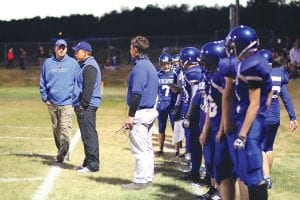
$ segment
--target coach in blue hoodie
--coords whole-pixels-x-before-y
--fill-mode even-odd
[[[56,162],[62,163],[66,157],[68,160],[68,155],[70,143],[70,138],[72,126],[72,118],[74,112],[72,106],[72,96],[77,75],[79,72],[80,68],[76,60],[72,58],[67,55],[67,42],[61,39],[56,41],[54,49],[54,54],[51,58],[46,59],[42,66],[41,74],[40,79],[40,88],[41,98],[43,102],[47,103],[48,108],[52,123],[53,133],[54,138],[58,153],[56,157]]]
[[[92,55],[91,57],[92,49],[89,43],[82,41],[72,48],[75,52],[75,56],[80,65],[81,69],[79,74],[77,78],[77,82],[75,92],[75,98],[74,105],[81,134],[84,147],[85,157],[82,166],[78,167],[78,172],[84,173],[91,172],[95,172],[99,170],[99,147],[98,136],[96,128],[96,111],[100,104],[101,100],[101,76],[100,69],[96,61]]]

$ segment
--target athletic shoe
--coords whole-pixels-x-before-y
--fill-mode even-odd
[[[151,183],[139,183],[131,182],[133,183],[125,184],[121,185],[121,188],[127,190],[139,190],[147,187],[151,185]]]
[[[210,186],[208,191],[204,194],[203,195],[199,195],[197,199],[200,200],[220,200],[221,198],[218,191],[215,187]]]
[[[205,194],[209,191],[209,187],[206,186],[199,183],[193,182],[191,184],[191,190],[192,194],[197,195],[195,196],[200,196]]]
[[[159,157],[162,156],[164,152],[162,151],[157,151],[156,153],[155,151],[155,156]]]
[[[82,173],[90,173],[95,172],[97,171],[93,171],[91,170],[87,167],[83,167],[82,169],[77,170],[77,172]]]

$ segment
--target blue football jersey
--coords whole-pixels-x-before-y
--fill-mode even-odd
[[[252,89],[260,88],[261,90],[259,112],[258,110],[257,116],[263,116],[264,118],[266,112],[268,95],[272,88],[272,82],[270,74],[270,70],[269,65],[267,60],[256,53],[255,53],[244,60],[238,63],[236,67],[236,83],[235,94],[238,101],[238,104],[236,108],[237,116],[238,120],[243,120],[245,116],[250,102],[249,99],[249,89],[254,88]]]
[[[226,77],[234,79],[235,82],[236,76],[236,71],[235,71],[237,64],[237,60],[236,58],[232,56],[233,57],[229,57],[221,59],[219,63],[219,68],[220,72],[224,78],[225,77]],[[232,115],[231,116],[232,122],[235,122],[236,120],[237,115],[236,108],[238,105],[238,101],[236,97],[237,96],[234,96],[233,103],[232,107],[233,107],[232,111]]]
[[[221,72],[222,71],[216,71],[212,76],[210,80],[210,86],[209,91],[207,94],[207,98],[209,106],[209,110],[210,124],[213,130],[218,129],[219,129],[220,124],[221,120],[222,95],[225,82],[225,80]]]
[[[201,67],[199,66],[192,66],[192,67],[186,70],[184,74],[184,77],[183,94],[184,95],[183,100],[184,104],[187,105],[189,105],[192,99],[196,94],[202,86],[204,78]],[[192,90],[192,86],[196,84],[197,90]],[[185,106],[184,114],[185,113],[186,113],[188,108],[189,107]]]
[[[291,120],[295,120],[296,116],[294,110],[293,104],[291,100],[290,96],[286,87],[288,83],[288,74],[286,70],[282,67],[277,67],[279,68],[272,68],[271,71],[272,85],[273,83],[272,89],[273,93],[272,98],[272,100],[266,115],[267,116],[266,121],[267,124],[275,124],[279,122],[280,120],[280,111],[279,96],[280,96],[283,102]]]
[[[170,105],[175,104],[176,98],[176,94],[172,92],[170,85],[178,83],[177,82],[177,74],[172,70],[166,72],[164,71],[159,71],[158,74],[159,89],[158,90],[159,104],[164,104],[164,107],[168,107]]]
[[[225,77],[236,78],[236,73],[235,69],[237,64],[237,62],[236,58],[232,57],[226,57],[228,58],[224,58],[220,60],[219,65],[219,69],[221,74]]]

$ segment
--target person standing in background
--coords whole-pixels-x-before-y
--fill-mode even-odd
[[[9,48],[7,55],[7,67],[5,68],[10,69],[14,68],[14,60],[15,56],[13,50],[13,48]]]
[[[69,160],[69,155],[70,139],[72,127],[73,108],[72,107],[72,96],[74,88],[76,78],[80,68],[76,60],[72,58],[67,55],[67,42],[61,39],[56,41],[54,49],[55,54],[50,58],[46,59],[42,66],[40,78],[40,88],[41,98],[43,102],[47,104],[52,123],[53,134],[58,152],[56,158],[56,162],[61,163],[65,160]]]
[[[22,48],[20,48],[20,52],[19,59],[20,69],[22,70],[26,70],[27,66],[27,55],[26,51]]]
[[[76,45],[71,48],[75,51],[75,57],[80,65],[81,69],[77,78],[76,90],[74,92],[74,105],[78,123],[81,133],[83,143],[84,147],[85,157],[82,165],[78,167],[77,171],[81,173],[95,172],[99,171],[99,149],[98,134],[96,128],[96,112],[101,102],[101,74],[99,66],[93,56],[91,56],[92,48],[90,44],[84,41],[81,41]]]

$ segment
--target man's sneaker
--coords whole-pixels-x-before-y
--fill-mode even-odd
[[[209,187],[208,187],[204,185],[202,185],[199,183],[192,182],[191,185],[191,190],[192,194],[197,195],[195,196],[200,196],[205,194],[209,191]]]
[[[270,189],[272,188],[272,182],[270,178],[270,176],[264,176],[264,180],[265,180],[267,184],[267,188]]]
[[[77,172],[82,173],[90,173],[95,172],[97,171],[93,171],[91,170],[87,167],[83,167],[82,169],[78,169]]]
[[[157,151],[156,153],[155,151],[155,156],[159,157],[162,156],[164,152],[162,151]]]
[[[216,188],[211,186],[210,188],[209,186],[209,190],[204,194],[197,197],[199,198],[196,199],[201,200],[220,200],[221,198],[217,189]]]
[[[125,184],[121,185],[121,188],[127,190],[139,190],[147,187],[151,185],[152,181],[151,183],[139,183],[131,182],[133,183]]]

